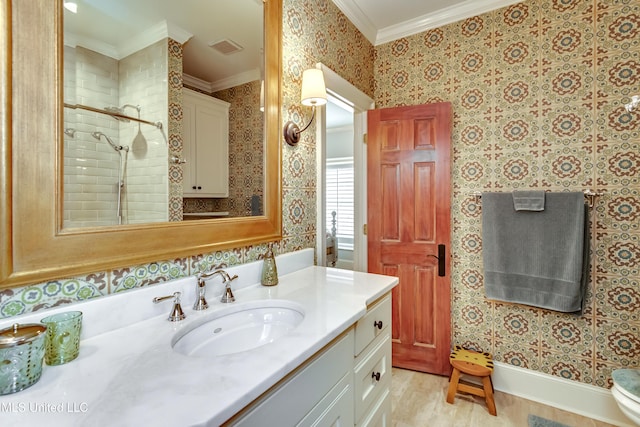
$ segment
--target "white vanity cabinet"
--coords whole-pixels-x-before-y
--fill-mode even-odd
[[[268,426],[318,426],[354,426],[383,427],[391,425],[391,326],[391,295],[387,294],[369,307],[367,312],[356,324],[266,393],[226,423],[225,426],[259,427]]]
[[[188,197],[228,197],[229,193],[228,143],[229,123],[229,103],[188,89],[183,88],[183,156],[186,161],[183,165],[183,196]]]
[[[354,328],[326,347],[304,364],[295,372],[275,386],[263,396],[229,421],[224,426],[260,427],[269,426],[350,426],[354,425],[353,412],[353,381],[352,372],[353,360],[352,351],[354,344]]]
[[[392,354],[391,343],[391,294],[387,295],[369,307],[367,313],[355,324],[355,359],[354,364],[355,418],[356,426],[381,427],[391,425],[391,358]]]

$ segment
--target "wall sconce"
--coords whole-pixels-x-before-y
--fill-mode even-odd
[[[327,98],[325,85],[322,70],[318,69],[308,69],[303,72],[302,88],[301,93],[301,104],[313,107],[313,112],[310,121],[303,129],[299,129],[298,125],[288,120],[283,129],[283,135],[286,142],[292,146],[296,146],[300,139],[300,134],[306,130],[312,123],[316,112],[316,107],[327,103]]]
[[[631,97],[631,102],[627,104],[625,104],[625,108],[627,112],[631,112],[640,105],[640,96],[636,95],[635,95]]]
[[[65,1],[63,4],[64,8],[75,14],[76,12],[77,14],[77,7],[78,9],[77,3],[68,1]]]

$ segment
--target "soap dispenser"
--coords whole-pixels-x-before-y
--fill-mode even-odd
[[[264,286],[274,286],[278,284],[278,277],[276,264],[275,259],[273,252],[273,243],[268,243],[267,251],[264,256],[261,283]]]

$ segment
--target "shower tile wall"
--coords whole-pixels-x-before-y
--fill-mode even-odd
[[[78,109],[65,108],[64,118],[66,127],[77,130],[73,138],[65,134],[64,155],[65,178],[64,185],[64,227],[100,226],[117,224],[116,209],[119,155],[104,140],[98,141],[91,136],[91,132],[98,131],[103,133],[113,140],[118,142],[118,122],[109,116]],[[81,104],[102,108],[106,106],[118,105],[118,65],[116,60],[84,48],[65,46],[64,50],[65,62],[65,102],[72,104]]]
[[[129,146],[131,150],[128,157],[126,203],[127,224],[168,221],[168,143],[165,132],[150,125],[120,122],[119,135],[119,142]],[[124,58],[119,63],[119,107],[128,104],[141,106],[140,118],[153,122],[162,121],[163,129],[167,129],[168,117],[168,99],[167,86],[168,64],[168,44],[165,38]],[[124,113],[135,117],[137,113],[134,109],[126,108]]]
[[[100,226],[117,224],[117,195],[119,155],[104,140],[98,141],[89,134],[94,131],[103,132],[117,144],[128,146],[126,183],[123,201],[123,217],[125,223],[144,223],[152,221],[166,221],[168,217],[168,170],[167,142],[163,132],[152,126],[120,122],[109,116],[78,109],[65,109],[65,127],[78,130],[73,138],[65,134],[65,186],[64,227]],[[141,118],[152,122],[162,121],[166,128],[168,110],[167,83],[167,43],[164,39],[119,61],[82,47],[71,48],[65,45],[65,102],[82,104],[98,108],[128,104],[141,106]],[[125,114],[137,117],[136,109],[127,108]]]
[[[622,105],[640,92],[640,0],[528,0],[517,4],[376,47],[376,106],[389,107],[444,101],[453,103],[452,296],[453,342],[493,353],[495,360],[572,380],[609,388],[613,368],[640,367],[640,147],[640,113],[628,113]],[[470,194],[475,191],[507,191],[532,188],[556,191],[593,189],[604,193],[591,211],[591,276],[583,315],[565,314],[529,307],[489,301],[484,296],[481,255],[482,251],[481,207]]]

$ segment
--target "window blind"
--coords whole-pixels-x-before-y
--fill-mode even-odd
[[[332,227],[332,212],[336,211],[336,236],[338,240],[338,247],[341,249],[348,249],[353,250],[354,234],[354,170],[352,158],[344,158],[340,159],[328,159],[326,173],[326,228],[328,233],[331,233]]]

